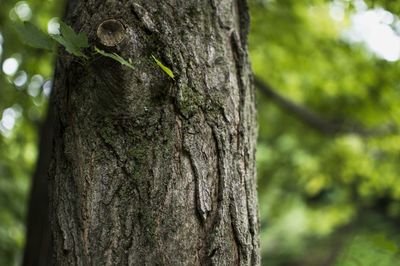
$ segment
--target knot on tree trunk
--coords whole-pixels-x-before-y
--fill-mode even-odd
[[[118,45],[120,43],[124,40],[126,33],[124,25],[119,21],[114,19],[109,19],[104,21],[98,26],[97,31],[97,36],[99,39],[101,44],[105,45],[110,47]]]

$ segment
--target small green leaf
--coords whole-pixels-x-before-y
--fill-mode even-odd
[[[62,36],[69,42],[75,46],[81,48],[85,48],[89,47],[88,39],[85,33],[81,32],[77,34],[71,27],[64,23],[65,22],[60,21],[60,31]]]
[[[126,66],[132,69],[134,69],[133,65],[132,64],[132,60],[129,58],[128,60],[130,61],[127,61],[123,58],[117,54],[115,53],[109,53],[99,49],[96,47],[94,47],[95,51],[100,54],[106,57],[113,59],[121,64]]]
[[[75,33],[73,29],[69,26],[64,23],[65,22],[60,21],[60,35],[52,35],[50,36],[60,44],[65,47],[66,51],[74,55],[79,57],[88,58],[83,52],[83,48],[85,48],[89,47],[88,39],[85,33]]]
[[[167,67],[163,64],[156,58],[152,55],[152,57],[160,68],[170,77],[173,79],[175,78],[174,74],[171,69]]]
[[[45,49],[48,50],[52,50],[54,46],[52,39],[46,34],[33,24],[29,22],[25,22],[22,24],[17,24],[15,25],[15,29],[21,40],[24,43],[35,48]]]
[[[81,48],[75,46],[66,40],[63,36],[59,35],[51,35],[51,37],[64,47],[66,50],[68,52],[76,56],[85,58],[87,59],[88,57],[83,53]]]

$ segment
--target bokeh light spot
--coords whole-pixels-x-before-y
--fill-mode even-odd
[[[14,10],[17,15],[22,21],[26,21],[31,19],[32,15],[32,13],[31,9],[28,4],[24,1],[23,1],[16,3]]]
[[[11,76],[15,74],[18,69],[19,65],[19,64],[16,58],[10,57],[12,58],[6,58],[8,59],[4,60],[2,67],[3,72],[7,75],[9,75]]]

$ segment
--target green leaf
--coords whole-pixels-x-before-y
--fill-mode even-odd
[[[45,49],[48,50],[52,50],[54,46],[53,43],[52,39],[46,34],[33,24],[29,22],[25,22],[22,24],[17,24],[15,25],[15,29],[21,40],[24,43],[35,48]]]
[[[75,46],[81,48],[85,48],[89,47],[88,39],[85,33],[81,32],[77,34],[71,27],[64,23],[65,22],[60,21],[60,31],[62,36],[69,42]]]
[[[152,55],[152,57],[160,68],[170,77],[173,79],[175,78],[174,74],[171,69],[167,67],[163,64],[156,58]]]
[[[79,57],[83,57],[87,59],[88,57],[82,52],[81,48],[75,46],[66,40],[63,36],[59,35],[51,35],[51,37],[64,47],[66,50],[68,52],[74,55]]]
[[[88,39],[85,33],[75,33],[75,31],[69,26],[64,23],[65,22],[60,21],[60,35],[52,35],[50,36],[60,44],[65,47],[66,51],[76,56],[81,57],[88,58],[83,52],[83,48],[85,48],[89,47]]]
[[[134,69],[131,59],[129,59],[129,62],[127,61],[123,58],[117,54],[115,53],[109,53],[99,49],[96,47],[94,47],[95,51],[103,56],[108,57],[112,59],[113,59],[121,64],[126,66],[132,69]]]

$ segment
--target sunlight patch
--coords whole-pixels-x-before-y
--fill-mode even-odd
[[[365,43],[368,49],[381,58],[393,62],[399,60],[400,56],[400,38],[392,28],[391,25],[398,20],[392,13],[381,8],[363,11],[358,12],[351,17],[352,26],[342,34],[345,40],[351,43]]]

